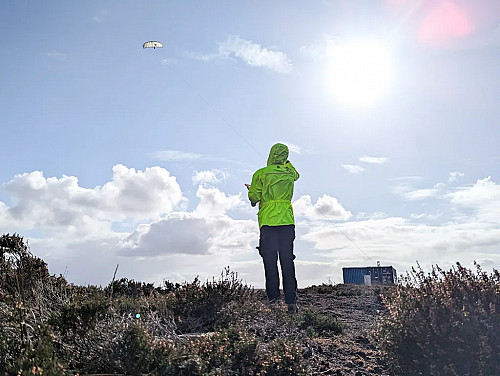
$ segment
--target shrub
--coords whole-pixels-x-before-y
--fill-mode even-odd
[[[133,325],[125,331],[123,341],[120,347],[120,356],[123,366],[123,370],[126,375],[137,376],[141,376],[143,371],[148,371],[152,363],[150,345],[147,334],[143,328],[138,325]]]
[[[427,276],[420,267],[413,269],[395,290],[387,290],[383,298],[387,308],[387,312],[380,321],[376,334],[377,340],[382,348],[394,359],[396,365],[404,375],[468,375],[489,376],[500,373],[500,275],[497,270],[490,275],[483,272],[478,264],[475,273],[457,263],[456,267],[447,272],[435,266]]]
[[[47,265],[43,260],[32,255],[22,237],[16,234],[11,235],[7,234],[0,236],[0,289],[5,295],[15,297],[19,299],[28,299],[33,296],[33,290],[38,280],[46,279],[49,275]]]
[[[64,335],[70,334],[79,337],[83,336],[94,328],[98,320],[102,319],[107,312],[109,307],[109,302],[102,293],[96,287],[89,287],[73,294],[72,301],[60,306],[57,311],[53,311],[49,323],[58,329]]]
[[[112,282],[108,285],[104,291],[108,296],[113,297],[117,296],[137,298],[143,296],[151,296],[156,289],[157,292],[161,288],[155,288],[153,283],[149,283],[139,282],[126,278],[122,278]]]
[[[191,333],[213,331],[215,328],[219,312],[227,305],[232,302],[245,302],[253,293],[253,289],[244,284],[238,278],[236,273],[227,268],[221,273],[221,277],[217,280],[208,281],[203,285],[197,277],[193,282],[180,285],[167,295],[169,299],[168,303],[176,321],[177,328],[180,333]]]
[[[308,310],[303,313],[301,313],[297,316],[298,326],[301,329],[305,329],[308,334],[313,337],[321,335],[325,333],[337,334],[341,334],[343,331],[343,325],[332,314],[316,312],[311,310]]]
[[[70,284],[62,277],[51,276],[44,261],[32,255],[22,237],[5,235],[0,238],[0,375],[9,374],[67,375],[66,367],[83,374],[96,373],[124,373],[132,376],[147,373],[153,375],[218,375],[241,374],[272,375],[305,374],[306,367],[302,357],[295,323],[282,312],[277,312],[263,305],[259,296],[228,269],[223,270],[220,278],[202,284],[197,277],[192,283],[176,284],[168,282],[161,288],[124,278],[113,282],[105,288],[94,286],[77,286]]]
[[[42,319],[48,309],[41,302],[41,288],[51,279],[45,262],[31,254],[23,238],[15,234],[11,235],[7,234],[0,237],[0,375],[21,373],[39,375],[67,375],[64,367],[59,361],[54,350],[53,332],[51,327]],[[57,284],[61,281],[56,278],[52,278]]]
[[[284,339],[276,339],[268,345],[266,351],[261,357],[261,361],[263,368],[260,374],[265,375],[281,376],[296,375],[304,375],[308,374],[307,369],[302,359],[301,348],[297,343]]]
[[[208,335],[188,336],[176,344],[167,340],[153,349],[153,374],[161,375],[190,376],[239,374],[244,375],[306,375],[306,368],[302,359],[301,350],[298,345],[290,341],[279,339],[266,343],[242,329],[233,328]]]
[[[54,351],[53,344],[53,333],[51,327],[45,324],[41,324],[33,326],[27,323],[28,319],[27,312],[23,304],[19,303],[18,305],[12,308],[2,307],[2,314],[0,318],[0,375],[24,373],[38,375],[67,375],[65,368],[59,361]]]

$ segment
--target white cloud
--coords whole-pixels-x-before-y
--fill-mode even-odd
[[[232,164],[236,164],[240,165],[247,166],[247,163],[241,161],[228,159],[222,157],[218,157],[206,154],[202,154],[190,152],[174,150],[160,150],[162,151],[157,151],[150,154],[151,158],[161,161],[168,162],[186,162],[203,160],[204,161],[210,161],[227,163]]]
[[[298,145],[291,143],[287,142],[283,142],[288,148],[290,152],[290,153],[294,153],[300,155],[302,154],[302,147]]]
[[[438,219],[443,216],[443,213],[440,211],[438,211],[434,213],[413,213],[409,216],[413,219],[429,221],[434,221]]]
[[[443,193],[445,186],[443,183],[439,183],[435,184],[433,188],[429,188],[415,189],[408,179],[403,179],[395,185],[392,189],[393,193],[401,197],[406,200],[411,201],[421,200],[436,197]],[[410,179],[413,180],[420,180],[418,179]]]
[[[323,35],[322,40],[318,43],[307,46],[301,46],[300,51],[303,54],[311,57],[315,60],[320,61],[327,60],[331,58],[335,50],[339,46],[340,42],[340,37],[336,36]]]
[[[154,257],[166,254],[207,254],[209,246],[209,240],[213,234],[212,227],[208,221],[202,218],[189,216],[190,215],[177,214],[179,215],[171,215],[165,219],[149,224],[140,226],[129,236],[122,243],[123,249],[120,254],[129,256]]]
[[[216,188],[204,188],[203,186],[199,186],[196,194],[200,201],[194,212],[201,216],[215,216],[224,215],[227,211],[244,205],[244,204],[241,198],[241,194],[236,195],[226,196],[223,192]]]
[[[201,184],[212,186],[215,186],[228,179],[230,175],[226,172],[218,169],[213,169],[211,170],[195,171],[192,179],[194,185]]]
[[[89,225],[89,230],[98,225],[109,225],[109,222],[132,218],[137,220],[157,218],[162,214],[171,212],[181,203],[185,200],[175,177],[171,176],[169,172],[159,167],[148,168],[143,172],[117,164],[113,169],[113,175],[112,180],[104,185],[89,189],[79,186],[77,177],[64,175],[60,178],[53,177],[45,178],[42,171],[37,171],[17,175],[9,182],[3,185],[4,190],[11,195],[14,205],[6,210],[6,214],[19,228],[26,229],[41,227],[47,229],[59,229],[73,226],[82,229]]]
[[[242,220],[235,220],[223,215],[206,217],[195,213],[174,213],[161,220],[147,225],[141,226],[122,242],[119,254],[126,256],[131,256],[145,258],[169,255],[192,255],[215,254],[219,256],[230,256],[232,252],[248,253],[251,249],[251,242],[258,238],[257,227],[254,221]]]
[[[425,189],[420,189],[407,192],[403,192],[403,197],[407,200],[420,200],[436,196],[436,195],[438,191],[436,189],[432,188],[429,188]]]
[[[432,264],[447,268],[458,261],[465,265],[472,265],[474,260],[485,263],[484,267],[497,267],[500,263],[500,187],[488,177],[477,181],[473,186],[460,188],[452,193],[444,194],[441,190],[445,187],[442,183],[429,190],[412,190],[405,192],[406,198],[413,197],[434,196],[436,191],[440,191],[443,200],[448,199],[451,206],[451,213],[444,213],[440,210],[432,214],[411,214],[410,219],[391,217],[334,224],[318,223],[302,236],[301,240],[313,243],[319,255],[327,258],[344,259],[354,258],[363,264],[370,261],[356,247],[360,247],[372,260],[383,260],[383,263],[394,264],[402,272],[409,269],[417,259],[427,270]],[[434,221],[442,217],[447,217],[447,222],[434,225],[412,222],[412,220],[423,221]],[[350,238],[355,244],[351,243]]]
[[[194,160],[203,159],[206,157],[201,154],[181,151],[171,150],[165,150],[161,151],[158,151],[151,154],[152,158],[164,161],[173,161]]]
[[[342,164],[341,167],[342,167],[350,173],[355,174],[361,173],[362,172],[366,169],[358,165]]]
[[[315,204],[313,204],[310,195],[302,195],[300,198],[293,202],[294,214],[298,217],[303,216],[309,219],[322,220],[346,220],[352,217],[352,213],[348,211],[339,203],[337,199],[326,194],[318,198]]]
[[[122,273],[129,278],[146,281],[160,282],[162,274],[165,279],[173,264],[179,266],[178,275],[218,275],[225,266],[253,252],[258,239],[258,226],[256,220],[234,220],[225,213],[243,205],[240,195],[227,195],[218,189],[199,187],[197,191],[199,203],[193,212],[173,212],[185,199],[175,177],[162,168],[154,167],[139,171],[118,165],[113,168],[113,177],[110,182],[92,189],[80,188],[77,177],[46,178],[41,171],[18,175],[2,186],[12,197],[12,207],[0,201],[0,231],[4,233],[27,232],[33,235],[29,239],[33,252],[48,261],[51,272],[68,274],[70,280],[76,283],[106,284],[110,281],[115,264],[119,264]],[[117,229],[120,223],[129,223],[119,233]],[[187,254],[192,260],[173,258]],[[139,219],[145,222],[137,226]],[[199,265],[205,265],[201,273]]]
[[[466,174],[459,172],[450,172],[449,175],[449,182],[457,182],[460,178],[464,176]]]
[[[218,44],[219,56],[227,58],[234,56],[242,60],[251,66],[258,67],[263,67],[276,72],[284,74],[292,72],[292,65],[287,55],[282,52],[269,48],[264,47],[251,41],[245,40],[237,36],[230,36],[227,40]]]
[[[154,223],[140,226],[128,237],[121,244],[120,254],[129,256],[152,257],[170,254],[195,254],[224,253],[224,248],[233,251],[248,252],[251,248],[251,241],[257,239],[257,231],[258,227],[255,221],[245,220],[234,220],[225,213],[229,210],[240,207],[243,203],[240,195],[228,196],[216,188],[206,188],[198,186],[197,196],[200,200],[198,205],[192,213],[173,213]]]
[[[359,158],[360,161],[365,163],[374,164],[383,164],[388,162],[389,160],[389,158],[385,157],[374,157],[364,156]]]
[[[258,241],[258,227],[256,219],[234,219],[233,214],[241,215],[244,203],[240,195],[228,195],[219,189],[199,186],[196,193],[198,201],[193,211],[179,211],[179,204],[185,199],[175,177],[162,168],[154,167],[139,171],[118,164],[113,169],[113,178],[104,185],[92,189],[80,187],[76,177],[47,178],[39,171],[18,175],[2,187],[12,198],[10,206],[0,202],[0,232],[30,233],[29,243],[33,252],[46,260],[52,273],[67,273],[69,280],[78,283],[108,284],[116,264],[120,265],[119,274],[133,279],[158,283],[164,278],[174,278],[177,282],[197,276],[217,276],[227,264],[234,270],[243,272],[246,279],[260,288],[264,282],[261,260],[254,248]],[[371,264],[375,259],[394,266],[401,273],[415,265],[417,259],[424,268],[436,263],[445,268],[457,261],[470,266],[475,259],[484,267],[498,267],[500,263],[500,187],[488,177],[468,186],[444,193],[444,184],[436,184],[433,189],[446,204],[432,214],[411,214],[409,218],[395,217],[382,213],[360,213],[354,217],[333,197],[324,194],[313,203],[310,196],[302,196],[293,203],[297,226],[296,254],[299,285],[304,286],[325,282],[328,278],[341,282],[341,267]],[[420,196],[410,183],[419,179],[402,179],[396,183],[409,182],[401,195]],[[427,221],[433,221],[446,217],[446,222],[430,225]],[[116,226],[129,221],[127,227]]]
[[[380,212],[370,213],[363,212],[359,212],[356,216],[356,219],[359,220],[376,219],[380,219],[387,218],[387,213]]]
[[[165,58],[161,59],[161,64],[165,66],[175,65],[179,63],[180,62],[176,59],[171,57],[167,58]]]
[[[500,201],[500,186],[491,180],[491,176],[483,179],[479,179],[473,186],[465,188],[461,188],[451,195],[451,202],[457,204],[475,207],[479,207],[498,202]]]
[[[500,224],[500,186],[491,180],[491,176],[486,178],[477,180],[475,184],[470,187],[460,188],[454,192],[448,195],[452,204],[456,204],[458,208],[472,209],[477,219],[485,222]]]
[[[420,181],[424,179],[420,176],[405,176],[403,177],[398,177],[389,179],[390,181],[394,181],[399,183],[397,184],[406,183]]]

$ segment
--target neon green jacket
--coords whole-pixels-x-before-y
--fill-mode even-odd
[[[289,153],[288,147],[280,142],[272,146],[267,163],[267,167],[262,168],[256,171],[253,175],[251,185],[248,192],[248,197],[252,204],[259,203],[258,220],[260,228],[265,225],[272,226],[289,225],[294,224],[294,218],[291,200],[293,195],[294,183],[299,177],[298,173],[291,163],[287,160]]]

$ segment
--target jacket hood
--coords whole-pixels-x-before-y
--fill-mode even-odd
[[[287,146],[283,144],[279,143],[277,143],[271,147],[267,163],[268,166],[277,164],[281,164],[285,163],[288,158],[289,152],[289,150]]]

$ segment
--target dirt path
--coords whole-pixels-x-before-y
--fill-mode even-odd
[[[382,356],[372,344],[370,333],[379,314],[383,307],[379,297],[380,287],[345,285],[336,285],[334,286],[317,286],[299,290],[299,301],[301,310],[310,310],[317,312],[333,314],[344,327],[343,333],[336,335],[323,335],[311,339],[309,359],[313,366],[313,375],[352,375],[356,376],[375,375],[392,375],[388,370],[387,365]]]

